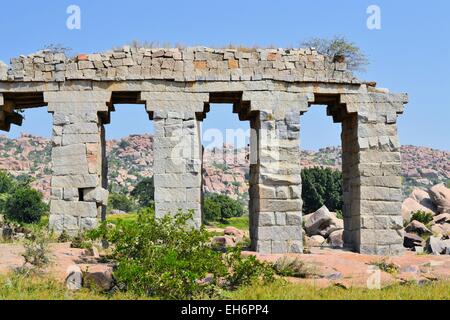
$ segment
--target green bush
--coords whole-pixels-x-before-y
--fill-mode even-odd
[[[130,199],[127,195],[123,194],[115,193],[111,193],[109,197],[108,204],[108,209],[110,210],[114,209],[116,210],[120,210],[128,213],[134,210],[135,210],[135,204],[132,199]]]
[[[15,188],[8,198],[5,204],[5,215],[8,220],[17,222],[22,223],[38,223],[43,215],[48,211],[48,207],[43,201],[43,197],[41,193],[36,190],[24,186],[20,186]]]
[[[324,168],[314,167],[316,168],[305,169],[301,171],[302,181],[302,189],[303,209],[306,214],[314,212],[324,205],[331,211],[335,212],[339,210],[342,211],[343,207],[342,184],[342,172],[328,168]]]
[[[153,209],[139,210],[137,221],[119,221],[114,228],[104,222],[97,230],[89,232],[92,239],[100,239],[108,241],[112,248],[111,258],[117,263],[114,275],[120,287],[135,294],[165,299],[191,299],[209,297],[216,297],[224,287],[234,287],[244,284],[261,277],[261,271],[265,265],[253,259],[243,258],[236,252],[226,255],[225,260],[222,254],[211,247],[210,240],[210,234],[204,229],[196,230],[188,226],[193,214],[178,213],[174,216],[168,215],[160,219],[156,218]],[[203,281],[208,276],[212,281]]]
[[[414,212],[412,213],[411,217],[411,221],[413,221],[415,220],[424,224],[425,225],[429,224],[432,220],[433,222],[433,216],[431,213],[418,210],[420,211]]]
[[[218,221],[216,220],[224,221],[228,219],[236,217],[240,217],[244,214],[245,210],[243,206],[240,202],[229,197],[224,195],[211,193],[205,196],[204,207],[204,217],[206,221]]]
[[[135,188],[131,193],[131,196],[135,198],[140,208],[144,208],[153,207],[154,205],[154,178],[152,177],[150,178],[145,178],[138,183]]]
[[[0,194],[6,194],[11,192],[15,186],[15,181],[13,177],[8,173],[4,171],[0,171]]]

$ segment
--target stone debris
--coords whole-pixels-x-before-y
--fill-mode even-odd
[[[447,196],[450,195],[450,189],[445,187],[443,184],[438,184],[427,191],[418,189],[413,190],[412,194],[403,203],[403,213],[406,217],[405,222],[409,224],[404,229],[406,233],[403,245],[407,248],[413,249],[420,246],[429,253],[436,254],[448,254],[447,248],[449,243],[450,235],[450,213],[446,213],[448,210]],[[411,215],[418,211],[429,213],[434,218],[426,225],[418,221],[411,221]],[[407,208],[412,211],[404,211]],[[428,208],[435,208],[433,211]],[[421,204],[428,205],[425,207]]]
[[[67,289],[71,290],[72,291],[76,291],[82,289],[83,285],[83,274],[80,267],[77,265],[71,265],[73,266],[69,266],[66,272],[67,274],[65,282]]]

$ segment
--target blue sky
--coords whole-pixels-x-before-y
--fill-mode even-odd
[[[0,60],[7,62],[12,57],[33,52],[51,43],[60,43],[73,49],[72,53],[86,53],[102,51],[135,40],[188,45],[207,45],[216,46],[234,44],[283,47],[288,46],[298,46],[301,41],[313,37],[331,37],[335,35],[342,35],[358,44],[367,54],[371,62],[367,72],[359,76],[367,80],[376,80],[380,87],[386,87],[396,92],[409,92],[410,102],[399,121],[400,139],[403,144],[420,145],[449,150],[450,90],[450,4],[449,0],[419,1],[350,0],[346,1],[316,0],[312,1],[255,1],[251,0],[205,1],[146,1],[142,0],[114,1],[58,0],[24,1],[2,2],[2,18],[0,22]],[[325,116],[325,108],[315,107],[303,117],[302,148],[315,149],[325,146],[339,144],[340,126],[332,124],[331,118]],[[119,106],[112,118],[112,124],[107,127],[107,137],[116,138],[132,133],[152,132],[152,126],[145,114],[142,106]],[[13,129],[9,136],[15,136],[22,131],[49,136],[51,119],[42,109],[26,112],[26,118],[23,128]],[[227,106],[214,106],[203,128],[248,128],[248,123],[240,123]],[[366,26],[366,8],[373,3],[381,8],[382,30],[369,30]],[[81,7],[81,30],[70,30],[66,28],[66,9],[71,3]]]

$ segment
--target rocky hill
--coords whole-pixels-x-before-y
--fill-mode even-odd
[[[130,192],[141,178],[152,176],[153,152],[152,154],[153,140],[150,135],[133,135],[120,140],[112,140],[107,142],[107,150],[109,162],[109,179],[112,190],[119,192]],[[7,170],[16,176],[29,175],[35,178],[35,187],[43,191],[48,198],[50,181],[50,154],[51,148],[49,139],[24,134],[17,139],[9,139],[4,136],[0,136],[0,169]],[[248,160],[248,150],[244,149],[237,150],[230,146],[226,146],[222,149],[206,150],[204,164],[205,191],[224,193],[236,198],[247,199],[247,181],[249,169]],[[429,187],[438,183],[450,181],[450,152],[421,147],[409,146],[402,146],[402,167],[405,180],[405,194],[410,194],[413,187]],[[325,166],[340,169],[341,163],[341,149],[336,147],[329,147],[316,151],[302,151],[301,162],[302,167]]]

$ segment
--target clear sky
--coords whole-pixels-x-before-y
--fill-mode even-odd
[[[335,35],[342,35],[358,44],[367,54],[371,62],[366,73],[359,75],[360,78],[377,81],[380,87],[386,87],[396,92],[409,92],[410,102],[399,121],[400,139],[403,144],[421,145],[450,150],[450,118],[450,0],[417,1],[407,0],[355,0],[339,1],[323,0],[307,1],[291,0],[266,1],[262,0],[194,1],[170,1],[134,0],[122,1],[52,0],[30,1],[16,0],[2,3],[0,25],[0,60],[7,62],[12,57],[33,52],[49,44],[61,43],[73,49],[72,54],[98,52],[136,40],[175,44],[217,46],[232,44],[286,47],[299,45],[303,40],[313,37],[331,37]],[[325,108],[315,107],[303,117],[302,146],[306,149],[315,149],[325,146],[339,144],[340,127],[332,124],[331,118],[325,116]],[[108,138],[116,138],[132,133],[152,133],[152,127],[141,106],[120,106],[107,129]],[[40,109],[26,112],[26,120],[22,128],[12,130],[9,136],[14,136],[23,131],[41,135],[50,135],[50,116]],[[231,114],[230,109],[222,105],[214,106],[203,128],[248,128],[248,123],[239,123],[236,116]],[[81,7],[81,30],[70,30],[66,27],[67,7],[73,4]],[[369,30],[366,25],[367,17],[367,7],[373,4],[381,8],[381,30]]]

